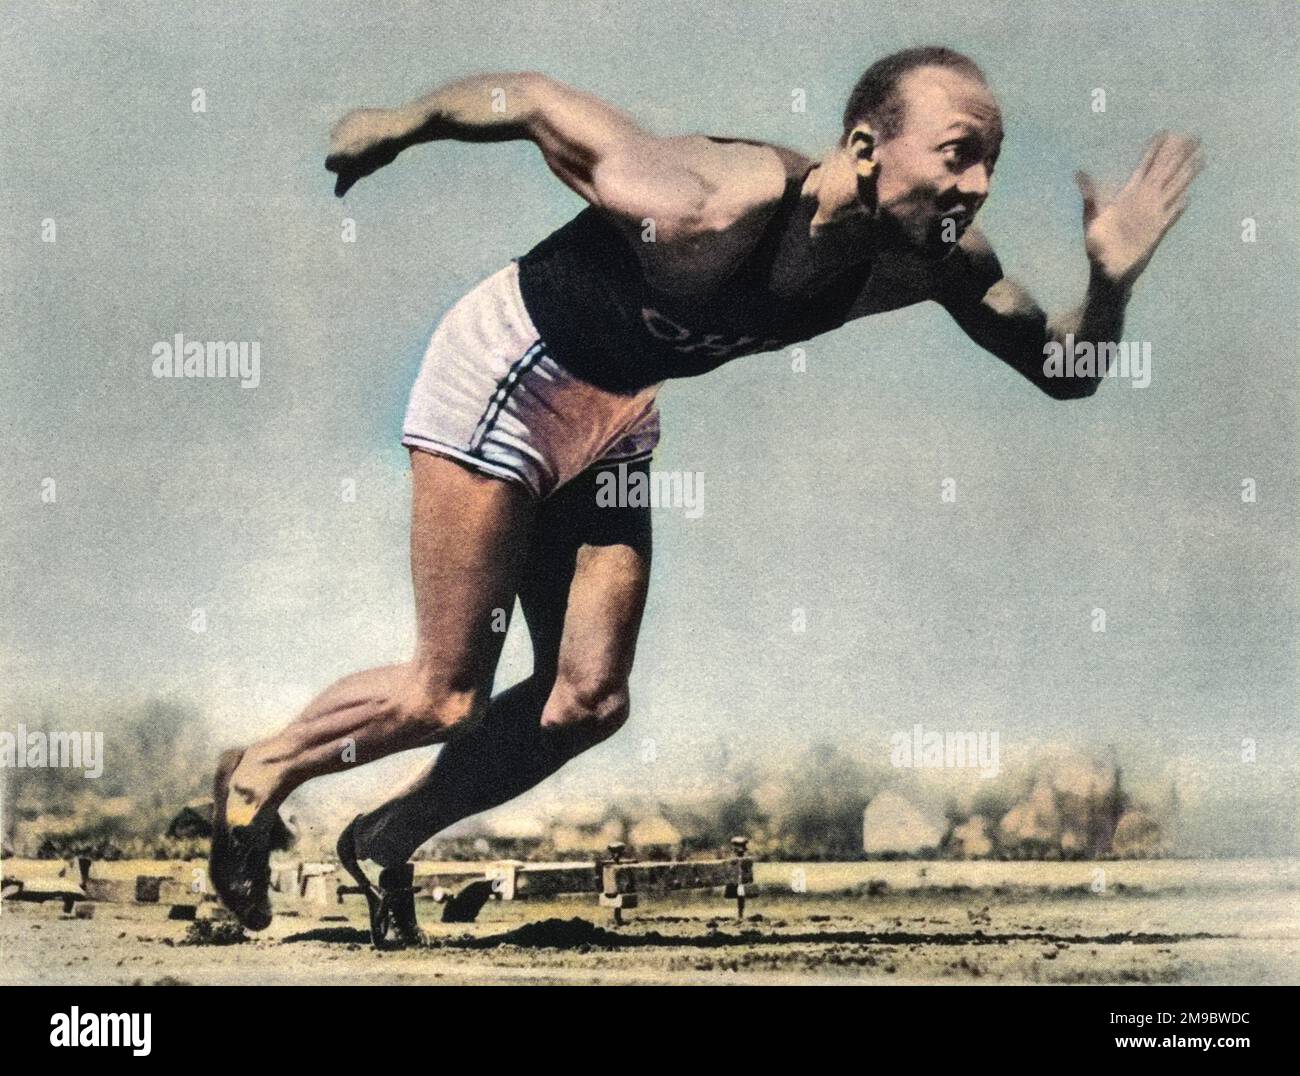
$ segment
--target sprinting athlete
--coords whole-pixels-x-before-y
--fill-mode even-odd
[[[738,139],[652,135],[620,110],[538,73],[498,74],[458,80],[405,107],[352,111],[334,129],[326,167],[337,175],[336,195],[422,142],[530,140],[559,179],[590,204],[574,219],[471,290],[445,315],[433,335],[409,400],[402,433],[413,468],[412,561],[418,640],[409,662],[356,673],[330,686],[281,732],[219,760],[210,871],[220,897],[248,929],[269,924],[269,857],[283,800],[305,781],[402,751],[442,743],[442,751],[412,785],[349,825],[338,840],[339,857],[366,892],[376,946],[417,942],[410,858],[419,845],[452,823],[516,797],[619,728],[629,715],[628,681],[647,588],[651,549],[649,509],[596,507],[596,475],[611,466],[645,469],[659,433],[656,393],[664,380],[698,375],[741,356],[783,348],[864,316],[930,300],[940,303],[972,339],[1055,399],[1086,398],[1107,374],[1106,362],[1054,367],[1044,356],[1068,337],[1096,348],[1119,341],[1130,288],[1183,208],[1201,159],[1194,139],[1160,133],[1117,196],[1103,201],[1086,175],[1078,174],[1090,279],[1078,309],[1049,319],[1024,290],[1006,279],[987,241],[971,224],[988,194],[1003,135],[1000,110],[979,68],[960,52],[930,46],[893,54],[868,68],[848,99],[840,140],[817,161],[780,147]],[[531,677],[489,698],[507,615],[519,597],[535,653]],[[359,865],[365,859],[381,868],[374,882]]]

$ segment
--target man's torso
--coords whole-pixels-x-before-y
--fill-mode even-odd
[[[591,206],[519,259],[520,288],[530,316],[557,361],[590,382],[614,391],[632,391],[670,378],[696,376],[744,355],[778,350],[834,329],[849,320],[921,302],[933,295],[933,282],[926,272],[893,272],[877,257],[874,267],[868,251],[846,251],[819,264],[808,234],[817,199],[801,194],[813,162],[790,151],[744,142],[737,166],[764,169],[746,176],[745,191],[754,204],[737,206],[735,224],[682,250],[656,246],[648,222],[635,235]],[[780,172],[759,155],[764,152],[777,156]]]

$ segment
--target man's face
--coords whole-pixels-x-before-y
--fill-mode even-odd
[[[929,258],[940,258],[949,253],[986,199],[1002,136],[1000,113],[991,92],[980,82],[956,71],[938,67],[922,67],[909,72],[900,80],[899,91],[906,106],[899,134],[875,146],[875,194],[878,216],[888,238]]]

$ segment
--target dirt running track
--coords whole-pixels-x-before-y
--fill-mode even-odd
[[[168,920],[163,906],[98,904],[92,919],[65,918],[58,903],[5,903],[0,919],[0,983],[440,984],[493,983],[1110,983],[1199,984],[1300,983],[1300,860],[1253,860],[1227,862],[758,864],[755,874],[763,892],[737,923],[733,904],[716,893],[646,899],[621,928],[590,897],[488,904],[474,925],[443,925],[433,902],[418,905],[429,946],[415,951],[376,954],[368,945],[359,898],[335,907],[284,901],[270,930],[238,944],[194,944],[191,924]],[[29,865],[4,863],[6,877]]]

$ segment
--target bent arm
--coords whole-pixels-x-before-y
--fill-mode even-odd
[[[1107,373],[1123,328],[1123,317],[1132,285],[1142,273],[1166,234],[1188,205],[1188,189],[1203,165],[1197,138],[1161,131],[1150,141],[1141,162],[1115,197],[1103,205],[1092,178],[1082,172],[1075,173],[1082,197],[1085,251],[1090,265],[1089,285],[1082,305],[1058,317],[1048,319],[1024,289],[1005,279],[993,250],[975,229],[970,229],[953,253],[937,298],[974,340],[1012,366],[1054,398],[1069,399],[1092,395]],[[1063,358],[1070,350],[1065,337],[1072,335],[1075,345],[1090,344],[1097,369],[1077,374]]]
[[[536,143],[551,170],[568,186],[590,202],[597,198],[593,177],[596,166],[625,141],[646,135],[628,114],[593,96],[538,73],[478,75],[455,81],[397,110],[402,124],[398,137],[407,145],[446,139],[470,142],[489,142],[524,139]]]
[[[348,114],[333,131],[326,168],[339,174],[335,193],[341,195],[358,180],[392,161],[404,148],[441,139],[474,142],[526,140],[536,144],[553,173],[586,201],[627,222],[653,218],[671,231],[674,223],[700,215],[713,190],[690,159],[700,151],[690,139],[660,138],[642,129],[627,113],[593,96],[537,72],[477,75],[457,80],[397,109],[361,109]]]
[[[1061,401],[1092,396],[1107,373],[1105,366],[1083,375],[1063,370],[1050,360],[1056,347],[1065,348],[1067,335],[1072,337],[1076,348],[1084,342],[1092,343],[1095,356],[1111,356],[1114,349],[1102,346],[1120,341],[1129,288],[1110,281],[1101,273],[1093,270],[1083,302],[1072,310],[1049,317],[1025,289],[1004,276],[999,261],[983,236],[971,227],[953,256],[936,298],[972,340],[1016,370],[1046,394]]]

